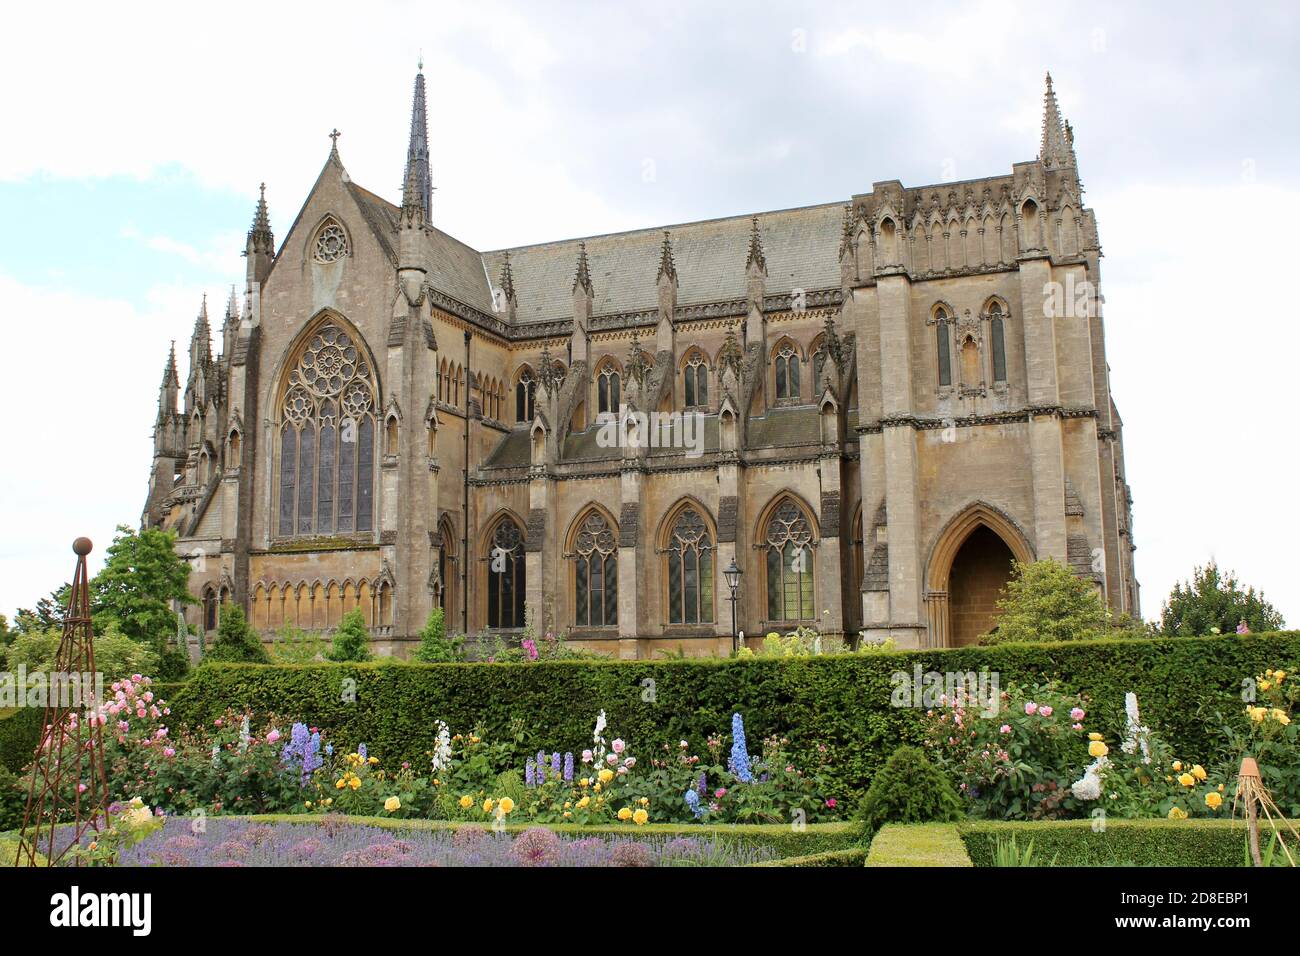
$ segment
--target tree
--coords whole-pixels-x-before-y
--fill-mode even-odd
[[[1234,572],[1222,573],[1213,559],[1204,567],[1194,567],[1191,582],[1176,583],[1168,599],[1162,606],[1160,631],[1165,635],[1202,636],[1214,633],[1234,633],[1240,620],[1245,619],[1251,631],[1258,632],[1279,630],[1285,625],[1282,615],[1251,586],[1243,591]]]
[[[370,656],[368,649],[369,634],[360,608],[356,608],[344,615],[334,635],[333,647],[328,655],[329,660],[337,662],[357,662],[369,660]]]
[[[116,622],[122,633],[153,648],[160,658],[160,676],[175,678],[188,668],[188,657],[184,648],[169,645],[177,629],[175,604],[198,604],[188,591],[190,564],[175,551],[175,533],[159,529],[145,529],[138,532],[122,524],[107,551],[105,565],[91,581],[96,629],[106,627],[110,621]]]
[[[981,638],[984,644],[1037,641],[1065,641],[1100,636],[1107,627],[1107,611],[1092,583],[1075,575],[1069,567],[1050,558],[1035,562],[1013,562],[1013,573],[996,605],[1001,612],[993,631]]]
[[[930,760],[921,748],[905,745],[898,748],[875,775],[857,816],[873,831],[890,822],[905,823],[946,822],[962,819],[965,815],[962,804],[949,777]]]
[[[16,615],[15,628],[18,633],[40,633],[53,629],[62,630],[71,588],[67,583],[55,590],[47,597],[39,599],[34,609],[19,608]]]
[[[462,648],[463,638],[459,636],[448,638],[446,632],[444,610],[440,607],[436,607],[431,611],[424,627],[420,632],[421,644],[415,655],[417,661],[425,663],[456,662],[464,659]]]
[[[95,667],[109,682],[136,674],[157,674],[158,657],[152,648],[125,636],[117,628],[115,623],[96,632],[94,640]],[[51,629],[42,632],[32,631],[19,634],[8,648],[6,654],[8,671],[16,671],[21,665],[30,673],[51,671],[55,667],[57,651],[62,639],[62,629]]]
[[[204,661],[226,662],[269,663],[269,655],[257,635],[248,624],[242,607],[225,602],[220,609],[220,619],[216,638],[204,655]]]

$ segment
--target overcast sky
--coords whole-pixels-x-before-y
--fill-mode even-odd
[[[1144,616],[1154,618],[1174,582],[1211,557],[1263,590],[1293,625],[1300,624],[1295,371],[1294,235],[1283,231],[1300,220],[1295,92],[1300,86],[1294,6],[1079,4],[966,3],[498,4],[257,4],[187,5],[25,4],[7,10],[0,48],[0,283],[8,438],[0,489],[0,614],[29,605],[71,576],[73,537],[90,534],[100,558],[116,523],[137,524],[147,487],[158,386],[170,338],[184,351],[204,292],[219,310],[244,271],[240,251],[263,180],[277,237],[282,238],[328,154],[330,129],[340,128],[339,153],[356,183],[399,200],[413,76],[422,52],[429,89],[435,224],[479,249],[847,199],[889,178],[908,186],[1000,174],[1037,153],[1044,71],[1051,69],[1064,114],[1073,123],[1081,176],[1100,225],[1111,385],[1123,417]]]

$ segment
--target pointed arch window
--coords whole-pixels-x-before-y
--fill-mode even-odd
[[[618,624],[617,611],[618,584],[617,575],[617,545],[614,532],[605,516],[593,510],[582,522],[574,539],[575,624],[582,626],[605,626]]]
[[[279,456],[280,473],[277,530],[280,536],[311,535],[373,531],[374,450],[378,388],[362,348],[337,324],[327,321],[309,338],[287,375],[281,408]]]
[[[949,317],[946,311],[939,308],[935,313],[936,342],[938,366],[938,377],[940,386],[951,386],[952,378],[951,345],[949,327]]]
[[[687,506],[678,514],[671,525],[665,554],[669,615],[669,622],[675,624],[690,624],[711,623],[713,619],[713,566],[714,542],[708,525],[696,509]]]
[[[517,522],[509,516],[503,516],[495,526],[489,538],[489,551],[487,560],[488,628],[518,628],[524,625],[525,569],[524,539],[522,531]]]
[[[777,353],[775,361],[775,375],[776,395],[778,400],[791,401],[799,398],[800,390],[800,360],[797,350],[788,342]]]
[[[600,371],[597,381],[598,413],[618,412],[621,400],[621,375],[615,366],[607,364]]]
[[[535,383],[531,371],[526,370],[520,374],[515,388],[516,422],[531,422],[535,416]]]
[[[218,625],[218,606],[215,592],[211,587],[204,590],[203,603],[204,627],[204,631],[213,631],[217,629]]]
[[[990,322],[990,334],[993,381],[998,384],[1007,382],[1005,343],[1005,322],[1001,303],[994,302],[989,306]]]
[[[698,350],[692,350],[683,368],[683,388],[684,408],[703,408],[709,406],[708,383],[709,371],[707,361]]]
[[[455,575],[455,546],[456,542],[454,530],[449,520],[445,516],[439,523],[440,544],[439,548],[437,578],[435,585],[435,599],[437,604],[444,612],[444,620],[451,620],[454,616],[452,593]]]
[[[778,505],[767,522],[764,532],[764,545],[766,552],[767,611],[769,620],[789,622],[815,620],[815,600],[811,525],[803,510],[788,498]]]
[[[341,224],[331,217],[323,223],[317,233],[313,246],[313,259],[320,263],[331,263],[350,255],[350,250],[347,235]]]

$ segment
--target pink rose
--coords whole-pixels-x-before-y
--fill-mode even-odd
[[[725,788],[718,788],[714,794],[715,798],[720,799],[724,797],[727,792]]]
[[[1007,724],[1003,724],[1000,729],[1000,733],[1005,735],[1011,733],[1011,727]]]
[[[272,729],[267,735],[266,740],[268,744],[274,744],[279,740],[281,736],[278,730]]]
[[[1082,730],[1084,726],[1080,723],[1075,723],[1071,726],[1073,730]]]
[[[1071,710],[1070,715],[1071,719],[1077,722],[1082,720],[1086,715],[1085,711],[1078,707],[1076,707]]]
[[[611,766],[615,765],[618,761],[618,757],[612,753],[606,755],[606,763]]]
[[[592,750],[588,749],[582,752],[581,760],[584,764],[587,763],[591,763],[593,759],[593,755]]]
[[[611,746],[615,754],[621,754],[625,748],[625,743],[621,738],[617,738],[612,741]]]
[[[826,805],[828,808],[833,809],[837,806],[837,802],[835,798],[830,798],[826,800]]]
[[[176,756],[174,748],[170,747],[166,747],[164,750],[164,755],[169,758]]]
[[[1053,712],[1053,708],[1049,705],[1043,705],[1039,710],[1039,714],[1044,717],[1050,717]]]
[[[1038,706],[1034,701],[1029,701],[1024,706],[1024,712],[1028,715],[1033,715],[1038,711]]]

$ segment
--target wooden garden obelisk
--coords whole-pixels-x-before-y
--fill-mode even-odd
[[[71,849],[81,842],[87,831],[99,831],[104,822],[108,793],[105,773],[101,723],[96,714],[101,703],[95,695],[101,684],[95,665],[86,557],[94,547],[89,539],[81,536],[72,544],[77,560],[61,640],[47,688],[43,729],[31,773],[31,783],[15,865],[37,866],[42,853],[51,866],[63,862]]]

